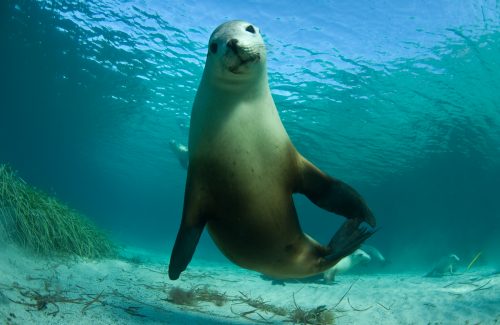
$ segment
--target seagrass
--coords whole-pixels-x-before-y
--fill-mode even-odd
[[[32,186],[18,176],[17,172],[6,164],[0,164],[0,235],[24,248],[31,250],[38,254],[47,255],[59,254],[66,255],[74,255],[91,258],[100,258],[115,256],[115,248],[111,241],[85,216],[57,199]]]

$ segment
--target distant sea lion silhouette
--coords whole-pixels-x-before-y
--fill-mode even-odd
[[[372,262],[376,262],[380,264],[384,264],[388,262],[378,249],[373,246],[364,244],[361,246],[361,250],[362,250],[370,256]]]
[[[358,249],[351,254],[343,258],[335,265],[329,269],[324,272],[324,278],[326,282],[331,282],[335,280],[335,275],[343,273],[350,271],[358,265],[363,264],[370,262],[372,258],[362,249]]]
[[[440,261],[436,264],[432,270],[425,275],[425,277],[440,277],[445,275],[449,275],[453,274],[456,270],[456,266],[457,264],[460,260],[458,256],[454,254],[450,254],[440,259]]]
[[[187,169],[189,160],[188,152],[188,148],[184,145],[176,142],[175,140],[170,140],[169,145],[171,150],[176,156],[181,166],[185,169]]]
[[[328,176],[299,154],[291,142],[281,122],[268,85],[265,47],[258,28],[244,21],[230,21],[216,28],[210,38],[206,64],[192,110],[189,139],[189,161],[182,219],[170,259],[169,270],[169,279],[177,279],[190,262],[202,232],[206,225],[213,240],[226,257],[237,265],[277,278],[302,278],[323,272],[336,264],[339,260],[355,251],[373,232],[359,225],[365,221],[374,228],[376,222],[374,216],[362,198],[352,187],[341,181]],[[325,247],[302,232],[292,198],[292,193],[302,193],[318,206],[348,218]]]

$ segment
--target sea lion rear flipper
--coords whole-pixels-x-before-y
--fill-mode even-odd
[[[331,177],[324,173],[305,158],[300,157],[299,166],[300,175],[296,191],[305,195],[315,204],[324,209],[346,217],[350,219],[355,219],[367,222],[371,227],[376,227],[376,221],[372,213],[359,193],[349,185],[337,179]]]
[[[184,271],[191,260],[202,233],[206,224],[206,217],[202,212],[202,207],[200,195],[195,195],[194,190],[195,186],[189,186],[189,173],[188,176],[188,183],[186,190],[182,220],[172,252],[170,259],[168,274],[171,280],[179,279],[180,273]]]
[[[334,235],[328,245],[330,252],[325,258],[326,261],[337,261],[351,254],[358,249],[363,242],[371,236],[375,232],[369,230],[364,227],[359,228],[360,221],[356,219],[351,220],[346,220],[344,223]]]

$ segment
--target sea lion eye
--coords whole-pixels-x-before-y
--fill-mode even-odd
[[[257,33],[256,32],[255,29],[252,25],[248,25],[245,30],[248,32],[249,32],[253,34]]]
[[[214,42],[210,44],[210,51],[214,54],[216,53],[218,48],[217,43]]]

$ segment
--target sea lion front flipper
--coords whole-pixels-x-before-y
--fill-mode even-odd
[[[171,280],[175,280],[179,278],[180,274],[184,271],[191,260],[202,233],[206,224],[206,215],[204,215],[202,201],[199,193],[195,193],[197,186],[189,186],[189,174],[186,190],[182,220],[172,252],[170,259],[168,274]]]
[[[355,219],[366,222],[372,227],[376,227],[376,221],[371,211],[359,193],[349,185],[337,179],[331,177],[324,173],[305,158],[300,156],[299,161],[299,179],[296,191],[305,195],[315,204],[324,209],[346,217],[349,219]]]
[[[174,246],[170,260],[168,273],[171,280],[175,280],[179,278],[180,273],[184,271],[191,260],[199,240],[204,228],[204,224],[201,226],[187,226],[181,223]]]

